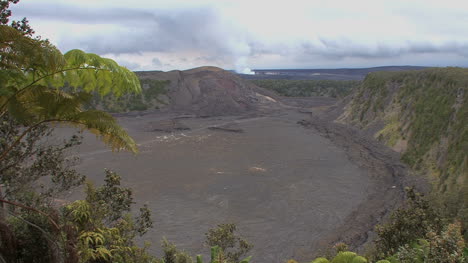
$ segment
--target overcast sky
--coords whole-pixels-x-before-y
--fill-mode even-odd
[[[207,65],[247,72],[254,68],[329,68],[395,65],[446,66],[468,66],[468,1],[458,0],[305,0],[269,1],[245,0],[224,1],[220,0],[141,0],[137,1],[109,0],[23,0],[12,8],[15,19],[27,17],[37,34],[49,39],[64,52],[77,48],[111,58],[133,70],[160,70],[185,69]]]

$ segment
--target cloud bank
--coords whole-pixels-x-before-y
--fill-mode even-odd
[[[468,38],[461,33],[468,27],[468,7],[446,9],[444,13],[426,1],[426,10],[421,10],[418,5],[410,6],[405,2],[394,1],[391,5],[376,6],[374,2],[367,2],[369,11],[351,6],[336,7],[323,1],[316,1],[314,5],[308,3],[290,10],[288,5],[263,2],[256,5],[232,5],[207,2],[198,6],[181,4],[164,9],[145,1],[138,7],[128,6],[124,4],[92,6],[77,2],[50,3],[39,1],[20,3],[13,11],[17,17],[27,16],[39,33],[50,38],[63,51],[75,48],[111,57],[133,69],[164,69],[185,68],[210,64],[249,74],[252,67],[315,67],[335,65],[334,67],[387,64],[468,65]],[[444,21],[443,25],[434,20]],[[142,8],[146,3],[149,8]]]

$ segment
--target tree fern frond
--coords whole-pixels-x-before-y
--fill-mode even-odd
[[[9,100],[7,106],[7,110],[10,116],[12,116],[19,123],[24,125],[28,125],[32,123],[34,123],[36,115],[34,112],[31,112],[32,107],[26,107],[28,106],[24,103],[20,101],[15,97],[13,97],[13,98]]]
[[[104,96],[110,92],[117,96],[127,93],[137,93],[141,92],[141,87],[138,79],[134,73],[124,67],[120,66],[114,61],[110,59],[101,57],[92,53],[86,53],[80,50],[75,49],[68,52],[64,55],[67,62],[67,68],[78,68],[81,70],[74,72],[63,72],[63,76],[66,82],[70,84],[70,86],[77,88],[81,88],[88,92],[93,91],[98,91],[100,95]]]
[[[7,110],[10,117],[11,117],[21,124],[27,126],[39,121],[41,118],[38,114],[44,106],[39,103],[39,96],[45,92],[50,89],[47,87],[37,85],[20,94],[15,95],[10,97],[6,102]],[[51,106],[49,104],[45,106]]]
[[[117,96],[130,92],[137,93],[141,92],[140,82],[134,73],[124,67],[120,66],[113,60],[79,50],[71,50],[64,55],[54,46],[47,41],[27,37],[12,27],[0,25],[0,116],[7,114],[16,121],[26,126],[26,132],[30,127],[47,122],[66,122],[94,132],[114,150],[126,149],[133,152],[137,151],[135,143],[124,130],[120,127],[112,116],[106,113],[98,111],[83,111],[83,106],[91,99],[91,95],[94,91],[103,96],[110,93]],[[15,146],[19,142],[15,142],[8,150]],[[6,156],[4,151],[0,156]]]
[[[67,61],[68,66],[73,68],[80,67],[84,65],[86,65],[87,59],[86,53],[84,51],[76,49],[68,51],[64,56]]]
[[[91,100],[92,95],[85,92],[80,92],[71,94],[60,90],[52,89],[42,86],[38,86],[25,92],[21,93],[21,96],[15,97],[10,100],[8,104],[8,111],[9,115],[22,124],[28,126],[38,123],[49,122],[65,122],[81,128],[86,129],[97,135],[114,150],[119,150],[124,149],[137,153],[137,148],[135,143],[132,139],[110,114],[96,110],[83,111],[82,106]]]
[[[67,117],[76,115],[81,112],[82,105],[90,101],[92,97],[92,95],[88,93],[82,92],[74,94],[69,94],[60,90],[53,91],[49,90],[46,92],[42,92],[38,97],[37,102],[37,106],[43,110],[38,112],[41,119],[67,118]]]
[[[330,263],[330,261],[328,259],[321,257],[319,258],[318,258],[312,261],[312,263]]]
[[[44,72],[56,70],[65,66],[65,59],[59,50],[48,42],[44,40],[34,39],[27,37],[17,30],[11,27],[3,25],[0,25],[0,69],[12,69],[25,72],[33,71],[40,71]]]
[[[18,88],[18,87],[23,85],[27,82],[27,78],[24,74],[23,72],[17,70],[9,69],[4,69],[0,70],[0,97],[3,96],[10,96],[14,94],[14,93]],[[5,89],[9,89],[9,93],[4,93]]]
[[[136,144],[132,138],[128,134],[116,121],[110,114],[100,111],[94,110],[90,110],[79,113],[74,116],[69,120],[73,123],[71,124],[75,123],[82,128],[87,129],[98,136],[107,144],[114,150],[128,150],[135,153],[138,152]]]

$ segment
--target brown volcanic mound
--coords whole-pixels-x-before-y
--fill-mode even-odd
[[[262,110],[268,110],[278,108],[279,104],[274,93],[260,88],[228,71],[215,67],[201,67],[183,71],[176,70],[167,72],[156,71],[146,72],[137,72],[138,76],[142,79],[169,80],[170,82],[168,89],[169,104],[168,109],[179,112],[190,113],[205,116],[233,115]]]

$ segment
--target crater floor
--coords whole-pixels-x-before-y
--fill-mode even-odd
[[[286,109],[284,112],[258,117],[242,117],[176,118],[172,115],[155,113],[137,117],[120,117],[119,122],[125,127],[140,146],[140,153],[136,155],[125,153],[112,153],[92,135],[87,135],[78,153],[82,161],[78,169],[98,183],[102,181],[105,168],[111,168],[122,176],[124,185],[132,187],[138,204],[147,203],[153,212],[154,228],[143,238],[153,243],[151,249],[156,254],[160,254],[159,241],[165,237],[193,255],[209,253],[209,249],[203,245],[204,233],[218,224],[232,222],[237,224],[239,231],[255,246],[250,254],[260,262],[280,262],[290,258],[311,260],[307,256],[318,247],[313,246],[323,236],[337,228],[352,211],[366,199],[371,182],[367,175],[348,159],[344,151],[312,130],[304,128],[296,123],[309,115]],[[168,118],[174,120],[183,130],[171,132],[155,131],[160,123],[167,123]],[[226,129],[213,129],[208,127],[229,127]]]

